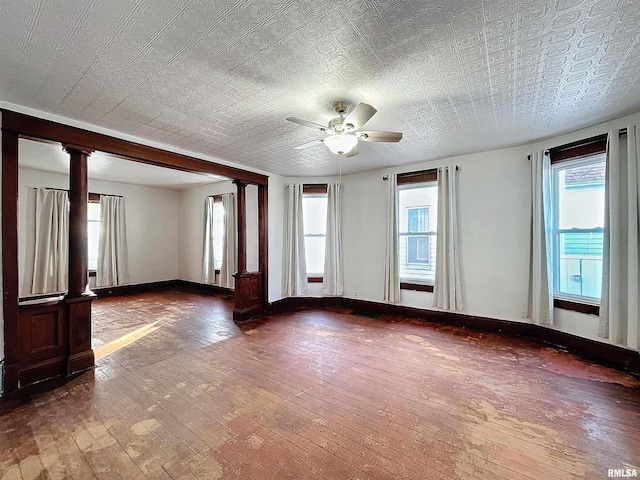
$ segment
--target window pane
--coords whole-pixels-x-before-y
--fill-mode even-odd
[[[556,294],[583,297],[589,299],[599,299],[601,294],[602,259],[603,251],[604,197],[605,155],[597,155],[586,159],[553,165],[554,201],[554,248],[555,288]]]
[[[307,194],[303,196],[303,226],[305,235],[310,234],[325,234],[326,226],[327,204],[327,196],[320,194],[316,195],[312,194]]]
[[[401,186],[398,191],[399,213],[398,223],[399,231],[399,270],[401,281],[424,283],[433,283],[435,275],[435,261],[437,237],[435,233],[437,228],[437,186],[435,182]]]
[[[224,208],[222,202],[214,203],[213,212],[213,238],[214,260],[214,269],[220,269],[222,262],[223,236],[224,236],[223,228],[224,224]]]
[[[100,202],[90,202],[87,206],[87,217],[88,221],[87,224],[88,232],[87,230],[88,250],[88,270],[96,270],[97,268],[98,251],[100,230]]]
[[[593,161],[564,168],[556,168],[556,188],[558,213],[557,211],[558,229],[564,229],[578,228],[589,229],[604,226],[604,185],[605,163],[604,156],[597,156]]]
[[[305,237],[305,249],[307,273],[310,276],[322,276],[324,271],[325,243],[325,236],[315,236],[313,237]]]
[[[581,233],[562,233],[557,236],[560,247],[558,285],[558,292],[571,295],[600,298],[602,282],[602,233],[585,234]]]
[[[324,271],[325,244],[326,228],[327,204],[327,194],[305,194],[303,197],[303,225],[305,237],[305,249],[307,273],[311,276],[322,276]]]

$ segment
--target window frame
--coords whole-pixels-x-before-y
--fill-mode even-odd
[[[554,171],[554,166],[571,162],[575,163],[597,155],[606,154],[607,139],[607,135],[604,134],[583,140],[559,146],[549,150],[550,160],[552,171],[552,176],[555,177]],[[553,294],[553,304],[554,308],[569,310],[592,315],[599,315],[600,309],[600,300],[596,301],[590,301],[588,297],[575,297],[569,294],[557,294],[555,281],[554,279]],[[553,177],[552,182],[553,221],[553,242],[556,247],[557,206],[556,187]],[[554,274],[557,269],[557,260],[555,254],[552,260]]]
[[[88,195],[88,199],[87,203],[100,203],[101,195],[102,194],[97,193],[93,193],[89,192]],[[89,269],[88,272],[88,276],[91,277],[96,277],[97,275],[97,269]],[[86,222],[89,222],[88,218]]]
[[[214,204],[222,204],[222,194],[218,194],[214,195],[210,195],[213,199]],[[219,275],[221,271],[221,270],[219,267],[218,269],[214,269],[214,273],[217,275]],[[224,236],[224,231],[223,234]]]
[[[397,174],[397,185],[399,186],[417,184],[432,184],[437,181],[437,168]],[[434,292],[434,284],[428,283],[421,283],[409,281],[404,281],[400,280],[400,289],[405,290],[427,292]]]
[[[328,195],[328,184],[303,184],[302,192],[304,197],[306,195]],[[323,283],[324,279],[324,275],[313,275],[307,277],[307,283]],[[326,230],[324,234],[310,234],[304,233],[304,237],[324,237],[326,238]]]

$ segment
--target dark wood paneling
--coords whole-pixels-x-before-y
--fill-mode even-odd
[[[113,286],[107,287],[97,287],[93,289],[93,293],[99,298],[111,296],[115,296],[128,295],[146,292],[164,288],[176,287],[181,282],[185,282],[174,279],[172,280],[154,282],[150,282],[141,284]]]
[[[431,169],[427,170],[403,173],[397,175],[397,184],[400,185],[416,183],[420,183],[437,181],[437,169]]]
[[[259,269],[262,273],[262,277],[263,285],[262,289],[263,293],[262,306],[262,310],[264,311],[268,302],[269,280],[269,270],[268,239],[268,187],[260,184],[258,187],[258,238],[259,260],[258,258]]]
[[[237,322],[242,322],[260,314],[263,312],[263,293],[262,272],[243,272],[234,274],[235,281],[234,304],[233,319]]]
[[[216,285],[199,283],[183,280],[175,280],[173,284],[175,287],[180,288],[194,292],[206,294],[219,295],[229,296],[234,294],[234,290]]]
[[[23,305],[19,306],[18,324],[20,357],[18,374],[20,387],[65,373],[66,369],[69,348],[68,339],[68,324],[64,302],[58,296],[58,299],[30,305]]]
[[[86,370],[94,366],[94,355],[91,345],[91,303],[97,297],[93,294],[86,294],[81,296],[69,297],[65,299],[69,324],[69,346],[68,373],[71,374]]]
[[[267,313],[281,313],[297,309],[312,308],[343,307],[385,315],[406,317],[479,331],[496,333],[538,340],[567,349],[572,352],[599,362],[640,375],[640,352],[619,346],[588,339],[542,326],[523,322],[501,320],[460,313],[421,309],[392,304],[373,302],[364,300],[338,297],[288,297],[269,304]]]
[[[554,298],[554,307],[562,309],[569,310],[592,315],[599,316],[600,306],[591,304],[582,303],[558,298]]]
[[[327,194],[328,189],[328,185],[326,184],[304,184],[303,187],[303,194]]]
[[[18,198],[18,133],[7,130],[3,114],[2,145],[2,261],[3,295],[4,338],[5,358],[5,369],[4,388],[6,392],[17,391],[19,384],[19,352],[18,329],[18,239],[17,220]]]
[[[556,147],[549,150],[551,163],[558,163],[564,161],[571,160],[587,156],[606,152],[607,135],[605,134]]]
[[[127,157],[135,161],[184,171],[210,173],[259,185],[268,183],[268,177],[260,174],[183,155],[85,130],[34,117],[3,109],[3,127],[27,136],[59,142],[79,145],[97,150]]]
[[[432,285],[421,284],[406,282],[401,282],[400,285],[400,289],[407,290],[417,291],[432,292],[434,291],[434,286]]]

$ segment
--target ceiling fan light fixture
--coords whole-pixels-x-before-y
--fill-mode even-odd
[[[326,138],[323,143],[335,154],[341,155],[347,153],[353,149],[357,145],[358,141],[357,137],[353,135],[343,134],[337,134]]]

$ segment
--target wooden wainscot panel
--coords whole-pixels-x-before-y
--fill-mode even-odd
[[[233,317],[234,321],[239,322],[245,321],[263,312],[263,294],[262,272],[244,272],[234,274],[235,282],[234,306]]]
[[[20,362],[20,384],[24,385],[48,378],[64,374],[66,370],[66,360],[69,352],[68,333],[68,323],[65,305],[62,299],[52,299],[47,301],[19,306],[18,331]]]

